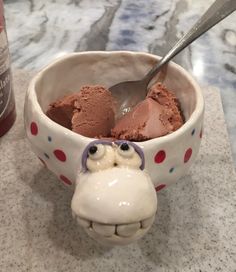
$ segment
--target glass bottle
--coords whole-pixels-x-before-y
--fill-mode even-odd
[[[15,103],[13,90],[12,83],[12,79],[10,67],[10,60],[8,43],[5,25],[3,5],[3,1],[0,0],[0,137],[4,134],[10,129],[14,122],[16,118]]]

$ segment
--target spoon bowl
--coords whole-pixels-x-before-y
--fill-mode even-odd
[[[126,114],[128,112],[136,105],[142,100],[145,99],[147,86],[145,81],[141,80],[137,80],[139,81],[127,81],[114,85],[110,90],[118,106],[118,110],[116,112],[116,119],[118,119],[122,116]],[[125,95],[125,100],[124,97],[124,93]]]

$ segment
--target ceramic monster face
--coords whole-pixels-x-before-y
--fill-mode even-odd
[[[89,144],[85,149],[82,158],[82,163],[83,171],[79,174],[75,192],[72,201],[72,211],[79,224],[84,227],[87,233],[95,239],[103,243],[112,244],[127,244],[143,236],[151,226],[153,222],[157,207],[157,199],[155,190],[152,182],[149,176],[144,170],[145,165],[143,152],[136,144],[126,141],[119,141],[111,142],[102,140],[98,140]]]

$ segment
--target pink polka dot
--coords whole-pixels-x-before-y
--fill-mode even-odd
[[[166,187],[166,184],[162,184],[158,185],[155,189],[156,191],[160,191],[162,189]]]
[[[57,159],[63,162],[67,161],[66,160],[66,155],[65,154],[62,150],[56,149],[58,150],[54,150],[54,152],[53,152]]]
[[[186,150],[184,157],[184,163],[187,163],[191,157],[192,153],[192,149],[190,148]]]
[[[36,123],[34,122],[32,122],[30,126],[31,134],[35,136],[38,134],[38,127]]]
[[[60,175],[60,179],[66,184],[68,185],[72,185],[72,183],[68,178],[63,175]]]
[[[39,157],[38,158],[44,166],[45,167],[47,168],[47,166],[44,160]]]
[[[157,154],[156,154],[154,159],[156,163],[159,163],[157,164],[161,163],[165,160],[166,156],[166,154],[164,150],[159,151]]]

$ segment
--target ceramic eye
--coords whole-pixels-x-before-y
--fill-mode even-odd
[[[97,160],[101,159],[104,155],[105,153],[105,149],[104,145],[100,144],[96,144],[98,145],[94,145],[89,148],[88,153],[89,158],[93,160]]]
[[[135,151],[133,147],[127,143],[123,143],[119,146],[118,151],[119,155],[125,158],[130,158],[134,155]]]
[[[115,158],[117,166],[120,167],[137,168],[138,170],[142,164],[142,160],[139,155],[135,150],[133,146],[128,144],[129,143],[121,143],[123,144],[119,145],[116,151],[116,156]]]
[[[87,169],[92,172],[94,172],[103,170],[114,167],[115,159],[114,149],[109,145],[96,144],[96,145],[91,146],[88,151],[88,157],[86,163]]]

